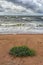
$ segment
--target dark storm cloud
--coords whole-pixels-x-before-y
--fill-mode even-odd
[[[43,5],[42,0],[40,1],[41,0],[36,1],[38,0],[26,0],[28,1],[24,0],[6,0],[15,4],[16,4],[20,5],[28,9],[30,9],[35,12],[38,13],[43,13],[43,9],[42,11],[40,8],[41,3],[43,7]]]
[[[10,11],[15,13],[15,12],[19,13],[18,12],[24,13],[22,12],[27,13],[32,13],[32,14],[36,13],[34,14],[39,13],[43,13],[43,0],[0,0],[0,12],[10,12]],[[19,6],[20,6],[20,7],[19,8]]]
[[[15,4],[22,5],[23,6],[24,5],[22,1],[20,0],[6,0]]]
[[[0,4],[0,12],[4,12],[4,10],[2,6]]]
[[[25,2],[25,3],[21,0],[6,0],[8,1],[18,5],[20,5],[26,8],[26,9],[30,9],[34,11],[36,7],[37,6],[30,2]]]
[[[39,10],[36,12],[40,13],[43,13],[43,10]]]

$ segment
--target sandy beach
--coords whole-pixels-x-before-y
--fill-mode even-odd
[[[13,35],[9,34],[9,35],[4,34],[6,35],[2,34],[4,35],[0,35],[0,65],[43,65],[43,34],[37,35],[39,34],[34,35],[36,34],[32,34],[28,35],[30,34],[24,35],[26,34],[22,35],[17,35],[11,34]],[[25,57],[21,58],[15,57],[11,57],[9,54],[9,50],[14,46],[23,46],[21,45],[25,45],[32,49],[34,49],[36,52],[36,56],[32,57]]]

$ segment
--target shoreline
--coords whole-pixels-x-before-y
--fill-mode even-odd
[[[43,29],[31,29],[25,28],[21,28],[17,27],[19,28],[3,28],[1,29],[0,27],[0,34],[43,34]]]

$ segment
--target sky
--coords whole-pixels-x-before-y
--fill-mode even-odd
[[[6,15],[12,14],[10,15],[15,14],[43,14],[43,0],[0,0],[0,15],[5,15],[8,14]]]

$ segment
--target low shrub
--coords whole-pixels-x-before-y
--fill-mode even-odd
[[[26,46],[17,46],[19,47],[15,47],[11,48],[9,54],[13,56],[19,56],[17,57],[28,56],[34,56],[35,55],[35,51],[31,49],[30,49]]]

